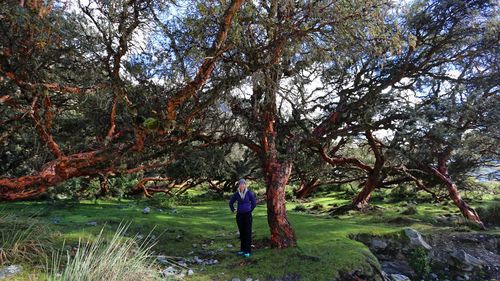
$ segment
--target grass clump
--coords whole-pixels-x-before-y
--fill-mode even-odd
[[[35,264],[41,262],[47,257],[51,249],[51,245],[49,232],[46,228],[31,217],[25,218],[27,217],[21,218],[14,215],[6,214],[0,217],[0,265],[19,263],[26,263]]]
[[[150,252],[153,245],[150,239],[145,239],[143,243],[139,244],[136,241],[138,237],[130,238],[123,237],[130,224],[125,225],[120,225],[114,234],[111,239],[106,239],[102,229],[94,241],[79,242],[76,252],[72,253],[68,250],[64,255],[60,252],[53,255],[51,268],[47,267],[48,280],[53,281],[62,281],[77,280],[81,281],[104,280],[121,280],[125,281],[140,280],[158,280],[159,274],[153,266],[153,261],[150,257]],[[65,266],[60,267],[61,263]]]

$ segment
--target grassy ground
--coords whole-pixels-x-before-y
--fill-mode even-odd
[[[288,274],[299,275],[302,280],[330,280],[341,272],[358,270],[367,272],[378,266],[377,261],[364,245],[348,238],[350,234],[363,233],[381,234],[397,231],[409,225],[422,231],[440,231],[451,228],[432,225],[432,217],[457,212],[455,208],[448,205],[418,204],[416,214],[408,215],[415,221],[396,224],[387,223],[393,219],[400,217],[406,206],[378,202],[382,209],[366,213],[349,213],[333,218],[322,213],[314,214],[292,211],[299,204],[309,207],[320,204],[326,209],[332,204],[341,204],[346,202],[333,195],[313,199],[308,203],[288,203],[290,220],[296,231],[299,246],[297,249],[277,250],[264,247],[269,236],[265,205],[258,205],[254,213],[254,242],[258,247],[251,258],[245,259],[238,257],[234,254],[240,245],[235,232],[237,229],[234,217],[230,212],[226,201],[208,201],[185,206],[178,206],[173,210],[159,210],[153,207],[150,214],[143,214],[142,210],[148,203],[143,201],[85,201],[73,204],[51,204],[44,202],[2,203],[0,207],[0,216],[7,214],[15,215],[19,220],[31,219],[50,227],[52,240],[55,248],[61,247],[63,242],[70,245],[76,244],[80,238],[93,238],[103,227],[108,235],[112,234],[122,222],[132,222],[127,234],[131,236],[137,233],[145,235],[151,232],[159,239],[155,248],[155,254],[188,257],[215,258],[220,262],[215,265],[194,267],[195,275],[185,279],[192,280],[230,280],[235,277],[242,279],[250,278],[264,280],[269,277],[281,277]],[[26,280],[40,278],[41,268],[25,265],[28,269],[14,280]],[[96,222],[97,226],[86,225],[90,222]],[[499,229],[492,229],[488,231],[498,233]],[[207,253],[211,251],[216,252],[212,257]],[[0,230],[9,227],[1,224]],[[490,204],[490,199],[480,204]],[[229,248],[227,244],[233,244],[234,248]],[[206,248],[202,249],[201,244],[206,244]]]

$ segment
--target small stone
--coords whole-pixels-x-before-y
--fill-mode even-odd
[[[157,256],[157,261],[161,264],[165,265],[169,265],[169,263],[166,259],[165,256]]]
[[[93,221],[89,222],[86,224],[89,226],[97,226],[97,222]]]
[[[0,269],[0,279],[2,279],[10,277],[22,272],[22,267],[18,265],[11,265],[4,268]]]
[[[165,277],[172,276],[177,274],[177,271],[171,266],[168,267],[162,271],[163,276]]]
[[[227,244],[226,247],[229,248],[233,248],[233,245],[231,244]]]
[[[391,274],[390,277],[392,281],[410,281],[412,280],[408,277],[404,275],[400,274]]]
[[[253,279],[252,278],[249,278],[245,279],[245,281],[253,281]]]
[[[59,224],[61,219],[59,217],[55,217],[53,218],[52,219],[52,223],[55,224]]]
[[[147,207],[143,209],[143,213],[145,214],[149,214],[151,211],[152,210],[148,207]]]
[[[194,271],[191,269],[189,269],[187,273],[188,276],[194,275]]]
[[[197,244],[193,243],[192,246],[194,248],[198,247],[197,246]]]
[[[371,242],[371,248],[377,251],[378,250],[383,250],[387,247],[387,243],[384,241],[377,239],[373,239]]]
[[[231,281],[242,281],[238,278],[232,278]]]

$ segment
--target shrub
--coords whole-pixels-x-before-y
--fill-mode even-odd
[[[102,229],[94,241],[84,243],[80,241],[77,249],[73,256],[68,252],[64,255],[59,252],[53,254],[51,268],[47,267],[48,280],[52,281],[73,280],[89,281],[98,280],[158,280],[159,276],[153,266],[153,260],[149,260],[152,244],[147,238],[143,244],[137,244],[135,239],[122,237],[130,224],[125,225],[120,225],[114,235],[110,240],[104,238]],[[65,259],[64,266],[61,270],[60,266]]]
[[[172,195],[167,195],[163,193],[154,193],[150,199],[148,200],[151,205],[159,208],[170,209],[176,208],[175,207],[177,203],[176,201],[176,197]]]
[[[486,207],[480,207],[476,209],[480,217],[484,223],[495,225],[500,225],[500,203],[496,203]]]
[[[404,215],[413,215],[418,213],[418,211],[416,207],[414,206],[408,206],[406,209],[401,212]]]
[[[427,251],[423,248],[418,248],[411,250],[408,255],[408,260],[410,265],[414,270],[419,277],[420,278],[425,278],[429,275],[431,270],[430,263]]]
[[[298,206],[297,204],[293,210],[299,212],[303,212],[307,211],[307,207],[306,209],[305,205],[301,204],[298,204]]]

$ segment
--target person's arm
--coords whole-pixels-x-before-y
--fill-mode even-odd
[[[236,211],[235,210],[234,207],[234,203],[236,200],[236,193],[234,193],[230,199],[229,204],[229,206],[232,212]]]
[[[256,198],[254,193],[250,191],[249,190],[250,194],[251,207],[251,211],[253,211],[256,206]]]

